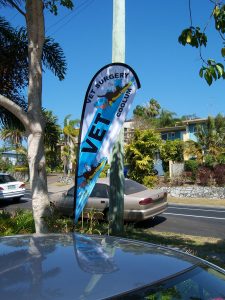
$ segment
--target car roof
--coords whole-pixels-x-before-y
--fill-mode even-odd
[[[104,236],[92,236],[77,234],[51,234],[47,235],[31,235],[4,237],[0,238],[0,281],[1,297],[8,300],[15,299],[40,299],[45,296],[50,300],[75,299],[101,299],[114,296],[124,292],[144,286],[184,271],[194,266],[204,264],[201,260],[190,255],[157,245],[119,238]]]
[[[104,177],[106,178],[98,178],[97,183],[104,183],[109,185],[110,181],[110,178],[108,177]],[[125,181],[131,181],[131,179],[125,178]]]

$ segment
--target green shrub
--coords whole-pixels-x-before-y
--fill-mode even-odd
[[[196,177],[199,166],[199,163],[195,160],[190,159],[190,160],[184,162],[184,176],[185,176],[187,180],[188,178],[194,181],[196,180]]]
[[[52,171],[50,167],[46,166],[46,170],[47,174],[50,174]]]
[[[188,160],[184,162],[184,171],[191,172],[197,173],[196,172],[199,166],[199,163],[195,160]]]
[[[152,176],[145,176],[143,179],[143,185],[145,185],[147,187],[151,188],[155,186],[158,182],[158,177],[154,175],[150,175]]]
[[[14,169],[15,172],[28,172],[29,170],[28,166],[15,166]]]
[[[17,210],[12,216],[8,213],[3,211],[0,215],[0,236],[19,234],[23,234],[34,233],[35,231],[35,227],[32,213],[31,211],[27,211]]]
[[[205,160],[204,162],[204,166],[211,168],[215,165],[216,161],[216,160],[215,156],[207,154],[204,159]]]
[[[225,164],[225,153],[222,153],[217,156],[217,160],[218,164]]]

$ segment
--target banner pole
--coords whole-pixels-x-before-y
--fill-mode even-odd
[[[111,235],[121,235],[124,230],[124,165],[124,147],[123,143],[124,137],[124,131],[122,126],[119,136],[118,140],[115,144],[112,154],[111,158],[110,179],[110,190],[109,213],[109,230]],[[125,62],[125,0],[113,0],[113,21],[112,54],[112,62]]]

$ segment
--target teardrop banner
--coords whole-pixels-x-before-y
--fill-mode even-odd
[[[105,66],[97,72],[91,81],[87,90],[82,111],[80,132],[78,146],[77,164],[76,168],[74,200],[74,208],[75,224],[80,216],[80,215],[85,206],[90,195],[100,174],[109,160],[114,144],[118,137],[121,128],[124,122],[137,90],[140,88],[140,82],[134,70],[128,65],[121,63],[113,63]]]

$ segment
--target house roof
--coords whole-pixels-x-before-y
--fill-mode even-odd
[[[190,124],[203,123],[207,122],[207,118],[201,118],[197,119],[195,119],[185,120],[181,122],[186,125]]]
[[[158,128],[155,130],[162,133],[163,132],[169,132],[173,131],[171,132],[178,131],[184,131],[186,130],[186,126],[176,126],[172,127]]]

